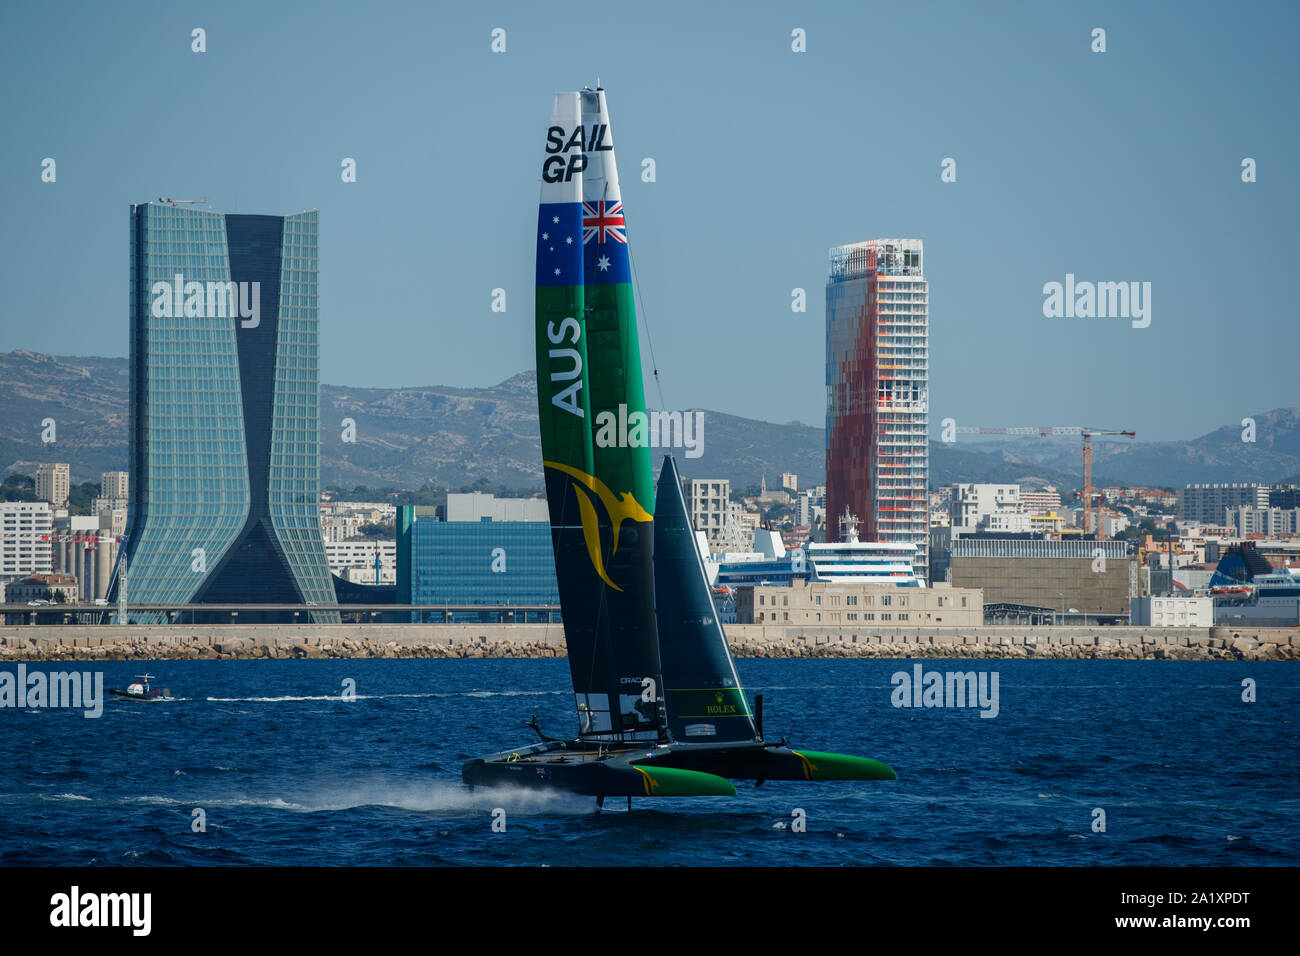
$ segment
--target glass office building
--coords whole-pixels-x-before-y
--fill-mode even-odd
[[[130,364],[130,520],[109,600],[116,603],[123,586],[130,605],[155,603],[332,605],[336,603],[319,523],[318,217],[315,210],[287,216],[230,215],[159,201],[131,207]],[[334,612],[311,612],[314,622],[338,620]]]
[[[832,248],[830,252],[830,273],[826,289],[827,481],[826,503],[827,541],[833,541],[845,510],[858,519],[863,541],[915,545],[914,575],[923,582],[929,577],[928,458],[928,282],[925,278],[922,241],[913,239],[880,239]]]
[[[401,506],[397,516],[397,604],[440,605],[449,608],[448,613],[420,612],[422,619],[464,621],[474,620],[497,621],[513,607],[519,612],[506,618],[520,621],[559,621],[559,599],[549,521],[442,521],[431,508]],[[555,607],[549,611],[539,610],[548,604]]]

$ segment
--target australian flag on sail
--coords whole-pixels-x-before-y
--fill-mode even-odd
[[[631,282],[625,221],[622,202],[616,201],[581,202],[583,255],[585,284],[627,283]]]
[[[582,203],[544,203],[540,205],[537,235],[536,280],[537,286],[574,286],[583,284],[583,250]]]

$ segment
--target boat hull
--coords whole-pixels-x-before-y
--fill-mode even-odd
[[[120,699],[142,702],[157,702],[174,700],[171,696],[155,696],[149,695],[133,694],[125,690],[117,688],[109,688],[107,692],[112,695]]]
[[[757,741],[734,744],[649,744],[639,747],[623,743],[610,748],[578,740],[541,743],[468,761],[462,768],[462,780],[472,787],[512,786],[533,789],[548,789],[595,796],[730,796],[736,794],[731,779],[774,780],[896,780],[894,770],[879,761],[848,755],[793,750],[784,746]]]

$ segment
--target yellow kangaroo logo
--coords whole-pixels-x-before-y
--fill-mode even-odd
[[[620,527],[624,521],[649,522],[654,518],[635,499],[631,493],[621,494],[616,493],[598,479],[568,465],[551,461],[544,461],[544,466],[560,471],[574,479],[575,486],[585,488],[587,493],[578,492],[577,497],[584,539],[588,552],[598,576],[608,585],[618,591],[624,590],[611,580],[606,572],[600,552],[599,531],[599,520],[592,502],[592,496],[598,497],[611,520],[613,547],[611,554],[617,552]]]
[[[643,779],[643,785],[647,796],[652,796],[655,790],[660,786],[659,781],[655,780],[653,776],[645,770],[638,766],[633,765],[633,769],[640,773]]]

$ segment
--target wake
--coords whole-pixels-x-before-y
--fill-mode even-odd
[[[403,699],[424,699],[466,697],[475,698],[564,695],[565,691],[522,691],[518,690],[496,691],[475,691],[464,692],[414,693],[380,694],[374,695],[356,694],[349,698],[344,698],[341,694],[297,696],[292,695],[244,697],[206,697],[207,702],[253,702],[266,703],[324,701],[350,702],[364,700]]]
[[[127,806],[151,806],[181,809],[187,814],[194,808],[235,810],[250,809],[281,811],[289,813],[328,813],[370,808],[384,808],[442,817],[488,816],[499,807],[509,815],[590,815],[596,811],[594,798],[556,791],[513,787],[477,788],[471,793],[464,785],[444,782],[378,780],[318,785],[302,792],[260,796],[244,793],[180,798],[161,794],[120,797],[92,797],[81,794],[65,793],[38,796],[40,800],[80,801]]]

